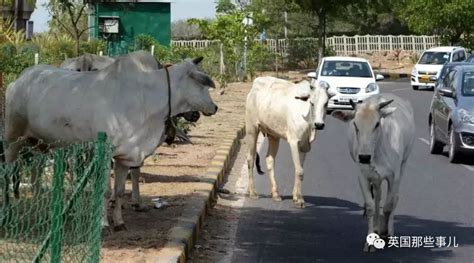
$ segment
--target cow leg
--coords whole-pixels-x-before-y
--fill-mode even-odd
[[[377,181],[378,182],[372,182],[373,191],[374,195],[374,203],[375,207],[374,222],[374,233],[380,234],[380,224],[381,220],[380,213],[380,205],[382,193],[381,188],[381,182]]]
[[[255,199],[259,199],[258,195],[255,190],[254,181],[254,176],[253,171],[255,159],[256,151],[256,147],[258,136],[258,128],[256,127],[251,126],[247,124],[246,127],[246,134],[248,151],[247,158],[248,174],[249,178],[248,187],[248,193],[250,198]]]
[[[268,136],[268,150],[266,160],[267,168],[269,177],[272,187],[271,191],[272,193],[272,199],[275,201],[280,201],[282,200],[279,194],[277,185],[274,174],[274,162],[279,146],[279,138]]]
[[[405,170],[406,162],[403,162],[399,172],[394,174],[394,178],[387,179],[388,187],[387,196],[385,204],[383,209],[384,217],[384,221],[381,228],[381,234],[384,238],[388,238],[388,236],[394,236],[394,211],[398,203],[399,197],[398,195],[399,191],[400,180]]]
[[[20,151],[26,144],[27,146],[26,140],[19,138],[17,138],[17,139],[9,144],[8,147],[5,152],[5,159],[6,163],[10,163],[16,161],[18,157]],[[16,171],[11,175],[12,179],[14,196],[15,196],[18,200],[19,196],[20,176],[18,171]]]
[[[133,207],[135,211],[141,212],[146,211],[148,210],[146,206],[142,204],[142,201],[140,196],[139,185],[140,169],[139,167],[137,168],[131,168],[130,170],[131,174],[132,186],[132,207]]]
[[[114,230],[117,231],[126,230],[126,228],[122,216],[122,206],[124,202],[125,184],[126,179],[129,169],[129,167],[123,165],[119,162],[116,162],[114,167],[115,181],[114,187],[115,199],[115,204],[113,213],[114,225]]]
[[[368,220],[368,234],[374,233],[374,222],[375,206],[375,202],[373,197],[372,196],[370,188],[370,183],[368,179],[367,180],[367,176],[363,173],[357,178],[359,179],[359,183],[363,196],[365,209]],[[365,243],[364,248],[364,252],[374,252],[376,249],[372,246],[367,243]]]
[[[296,207],[300,208],[304,208],[305,206],[305,202],[302,195],[301,190],[301,184],[304,178],[304,172],[303,168],[305,157],[306,154],[299,151],[298,143],[293,141],[289,143],[291,144],[290,145],[292,157],[294,163],[295,171],[295,179],[293,193],[293,200],[295,204]]]

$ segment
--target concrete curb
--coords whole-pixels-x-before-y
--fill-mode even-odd
[[[231,168],[233,158],[240,146],[240,139],[245,135],[245,124],[241,123],[238,129],[223,135],[223,140],[216,152],[216,154],[208,166],[206,174],[201,178],[201,182],[208,183],[198,192],[199,196],[185,205],[183,215],[178,220],[177,224],[170,230],[165,247],[160,250],[156,262],[173,263],[185,263],[189,254],[192,250],[195,243],[199,236],[208,211],[216,203],[217,197],[217,188],[222,184],[225,175],[229,168]]]

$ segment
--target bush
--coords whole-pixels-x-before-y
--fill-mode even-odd
[[[287,67],[294,69],[305,68],[313,68],[317,66],[318,50],[319,46],[316,39],[306,39],[302,38],[300,39],[294,39],[288,41],[288,49]]]

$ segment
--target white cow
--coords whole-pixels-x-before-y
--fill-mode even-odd
[[[92,54],[85,54],[78,57],[65,60],[59,67],[74,71],[89,71],[100,70],[107,67],[116,61],[114,58],[99,56]],[[149,53],[151,52],[140,50],[142,51],[135,51],[119,57],[122,61],[122,63],[126,63],[129,67],[133,67],[137,70],[149,70],[160,69],[164,67]],[[132,199],[131,206],[137,211],[146,211],[147,207],[142,204],[139,188],[140,167],[130,169],[132,185]],[[199,119],[200,115],[198,111],[192,111],[179,114],[176,116],[183,116],[187,121],[195,122]],[[115,198],[113,195],[110,201],[114,202]],[[174,136],[170,139],[174,141]]]
[[[359,183],[362,191],[365,203],[365,213],[368,218],[368,233],[375,233],[386,239],[394,234],[394,211],[398,202],[398,197],[400,182],[404,174],[407,163],[413,144],[415,133],[413,110],[410,103],[392,94],[380,94],[366,99],[363,104],[357,105],[353,104],[354,110],[349,112],[337,111],[333,112],[333,116],[346,122],[350,121],[349,132],[349,146],[351,157],[360,167]],[[381,183],[386,179],[388,187],[387,199],[383,208],[383,218],[381,217],[379,209],[382,193]],[[366,243],[363,251],[375,251],[374,247]]]
[[[274,161],[278,150],[280,138],[287,140],[290,146],[295,169],[295,180],[293,194],[293,200],[298,207],[304,208],[304,201],[301,191],[301,183],[303,179],[303,167],[306,153],[310,151],[312,142],[315,138],[316,129],[323,129],[327,103],[331,95],[328,92],[327,87],[312,87],[308,81],[303,81],[297,84],[284,80],[272,77],[259,77],[254,80],[252,88],[248,95],[246,103],[246,133],[248,148],[247,160],[249,175],[248,193],[251,198],[258,198],[254,185],[253,168],[256,152],[256,144],[259,133],[262,132],[268,139],[268,150],[266,161],[272,188],[272,198],[276,201],[281,201],[274,175]],[[258,162],[259,158],[257,152],[257,169],[260,170]]]
[[[43,140],[46,144],[60,140],[67,143],[94,140],[100,130],[106,132],[114,147],[113,156],[115,161],[114,172],[116,177],[114,190],[116,201],[113,214],[115,229],[120,230],[125,228],[122,216],[122,206],[126,176],[130,167],[140,167],[147,156],[151,155],[164,140],[165,121],[171,116],[188,111],[200,111],[207,115],[216,114],[217,108],[209,94],[208,87],[214,87],[214,83],[209,76],[199,70],[198,66],[203,57],[169,66],[170,88],[171,94],[168,93],[168,84],[166,70],[138,70],[130,66],[130,60],[118,59],[110,66],[100,71],[84,72],[75,72],[44,65],[33,66],[25,70],[17,80],[8,87],[6,94],[5,136],[8,146],[6,153],[7,163],[17,159],[18,153],[26,140],[17,140],[21,137],[29,137]],[[171,102],[171,113],[168,109],[168,102]],[[108,226],[106,216],[103,223]]]

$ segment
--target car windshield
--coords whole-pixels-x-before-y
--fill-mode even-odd
[[[418,64],[432,64],[439,65],[443,64],[448,61],[449,57],[449,52],[424,52],[424,53],[420,60]]]
[[[471,72],[465,72],[463,76],[462,92],[463,96],[474,96],[474,71],[469,71]]]
[[[347,61],[325,61],[322,68],[321,76],[329,76],[352,77],[372,78],[372,73],[369,66],[367,62]]]

